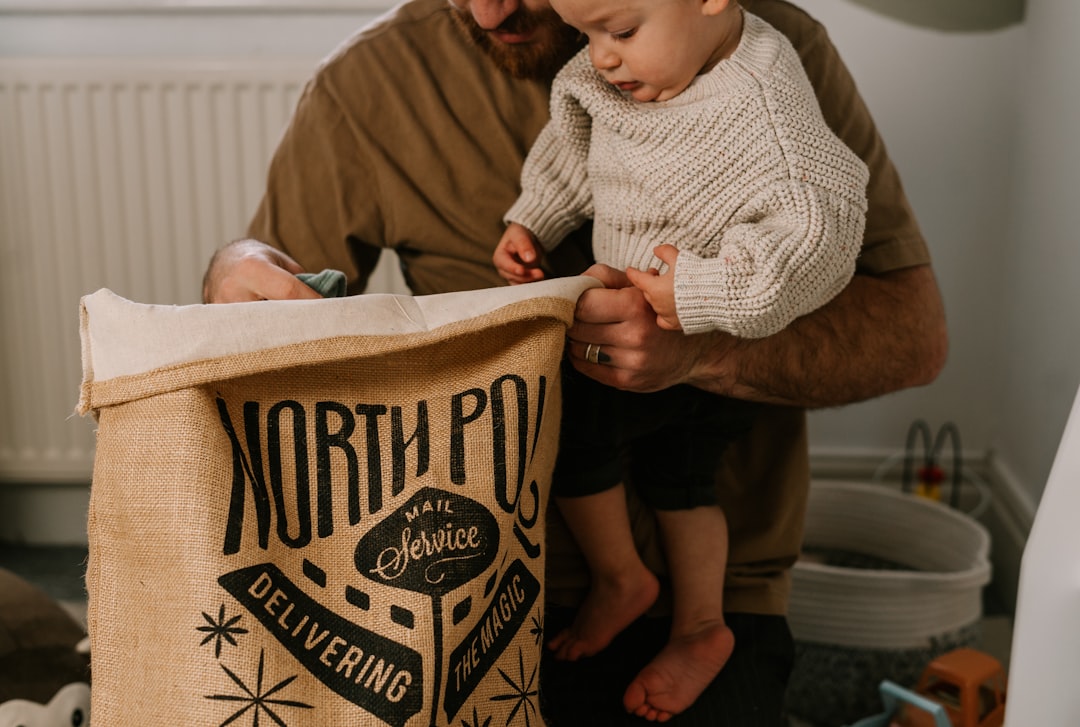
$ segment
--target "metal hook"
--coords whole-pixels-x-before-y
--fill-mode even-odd
[[[919,419],[912,422],[908,431],[906,443],[902,484],[904,492],[911,492],[915,475],[914,460],[915,453],[914,451],[916,435],[922,434],[924,466],[929,467],[933,465],[931,444],[932,436],[929,426],[925,420]]]
[[[934,442],[931,454],[931,461],[937,463],[946,436],[950,437],[953,451],[953,458],[952,485],[950,495],[950,507],[957,508],[959,504],[959,494],[962,477],[962,453],[958,429],[953,422],[946,422],[939,429]]]

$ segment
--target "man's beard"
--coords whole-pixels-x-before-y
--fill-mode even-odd
[[[451,12],[459,24],[467,31],[474,41],[495,63],[502,70],[517,78],[550,81],[561,67],[583,46],[582,36],[573,28],[565,24],[550,7],[541,11],[530,11],[519,7],[498,29],[510,33],[524,33],[538,28],[542,31],[534,42],[519,44],[506,44],[492,38],[488,32],[479,27],[469,11],[452,5]]]

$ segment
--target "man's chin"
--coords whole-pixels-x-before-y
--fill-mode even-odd
[[[507,32],[503,36],[518,42],[506,42],[479,27],[468,11],[452,7],[451,11],[456,20],[468,33],[473,40],[492,60],[503,71],[517,78],[550,81],[558,71],[582,45],[579,34],[572,28],[564,24],[553,12],[532,18],[533,22],[525,32]]]

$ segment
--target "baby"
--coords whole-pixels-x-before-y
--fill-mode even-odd
[[[717,330],[745,338],[767,337],[832,299],[852,277],[865,223],[867,169],[827,126],[796,52],[780,33],[730,0],[550,0],[560,17],[588,37],[588,46],[561,70],[552,87],[551,118],[530,152],[522,171],[522,194],[505,216],[508,227],[492,258],[500,274],[513,285],[543,278],[543,254],[591,217],[594,221],[593,252],[597,261],[623,270],[656,312],[659,327],[694,334]],[[628,712],[661,722],[688,708],[721,670],[736,646],[723,616],[723,588],[727,557],[727,524],[714,483],[724,447],[753,425],[753,405],[682,386],[651,394],[632,394],[605,387],[567,365],[565,369],[563,429],[552,492],[589,565],[591,588],[572,625],[548,642],[558,658],[577,659],[597,653],[652,605],[659,592],[659,581],[638,556],[631,535],[622,478],[628,475],[641,499],[655,511],[667,560],[673,596],[672,628],[667,646],[632,680],[623,697]],[[620,363],[590,343],[581,370]]]

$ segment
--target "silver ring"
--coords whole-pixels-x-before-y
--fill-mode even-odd
[[[590,343],[587,345],[584,358],[589,362],[595,364],[599,364],[599,359],[601,347],[600,345]]]

